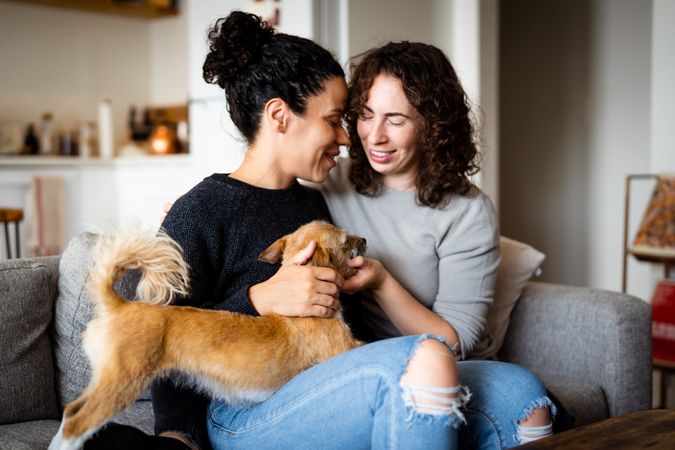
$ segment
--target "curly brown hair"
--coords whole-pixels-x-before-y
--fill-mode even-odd
[[[432,45],[404,41],[386,44],[357,56],[352,60],[346,119],[352,144],[349,151],[352,162],[349,178],[359,193],[369,196],[377,196],[382,188],[382,176],[370,166],[357,132],[357,120],[367,103],[370,89],[376,76],[384,73],[400,80],[406,98],[424,119],[424,125],[419,137],[418,148],[422,152],[416,182],[417,199],[420,204],[434,208],[447,204],[452,194],[469,195],[475,193],[475,187],[469,178],[479,171],[479,155],[476,146],[468,99],[452,65],[442,51]]]

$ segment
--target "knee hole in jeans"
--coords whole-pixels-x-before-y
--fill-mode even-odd
[[[533,410],[529,417],[521,421],[517,425],[517,441],[522,444],[539,440],[552,435],[552,421],[547,407],[538,407]]]
[[[424,339],[415,350],[401,379],[404,400],[415,412],[437,415],[449,415],[454,414],[463,419],[459,408],[470,396],[467,389],[459,385],[458,375],[454,356],[446,345],[434,339]]]

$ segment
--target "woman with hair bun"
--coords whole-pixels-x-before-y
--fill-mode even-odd
[[[340,310],[339,290],[344,281],[332,269],[297,265],[274,266],[257,261],[257,256],[273,241],[314,219],[331,220],[321,193],[298,183],[297,178],[321,184],[335,165],[340,146],[350,144],[342,123],[347,91],[343,70],[329,52],[310,40],[275,32],[256,16],[236,11],[215,23],[209,34],[210,50],[203,68],[205,80],[224,88],[231,118],[249,144],[242,164],[232,174],[215,174],[202,181],[172,206],[162,226],[180,245],[190,269],[191,292],[175,304],[227,310],[249,315],[332,316]],[[301,373],[261,403],[244,407],[214,401],[167,378],[154,383],[151,389],[157,437],[118,425],[105,428],[86,448],[114,448],[124,433],[135,438],[117,448],[224,448],[350,449],[355,448],[456,449],[457,429],[464,419],[460,409],[469,394],[459,384],[454,356],[442,338],[421,334],[374,342],[340,355]]]

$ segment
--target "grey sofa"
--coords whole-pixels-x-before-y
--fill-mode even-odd
[[[651,333],[649,305],[636,298],[612,292],[529,282],[511,315],[511,323],[500,355],[502,359],[523,365],[538,373],[579,425],[635,411],[649,408],[651,396]],[[63,405],[77,397],[86,384],[90,374],[80,343],[80,334],[92,314],[85,287],[92,236],[82,235],[72,240],[61,257],[0,261],[0,450],[45,449],[58,427]],[[145,396],[114,420],[124,423],[132,423],[148,432],[154,427],[150,403]]]

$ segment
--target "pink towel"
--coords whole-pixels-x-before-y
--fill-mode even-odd
[[[65,219],[66,215],[65,204],[65,184],[63,178],[52,176],[34,176],[28,193],[26,218],[27,230],[27,256],[43,256],[60,254],[65,247],[66,236],[65,231]]]

